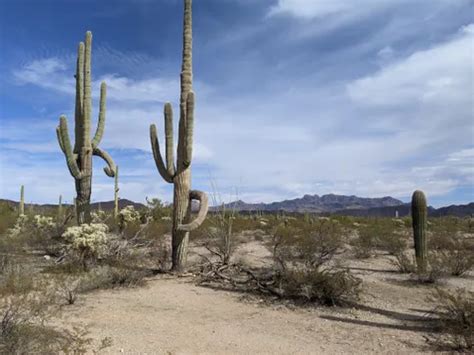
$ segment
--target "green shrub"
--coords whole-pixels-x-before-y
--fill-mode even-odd
[[[16,221],[18,214],[18,212],[9,204],[5,202],[0,202],[0,236],[3,236],[7,231],[9,229],[13,227]]]

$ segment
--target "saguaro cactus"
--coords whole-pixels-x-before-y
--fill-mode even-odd
[[[415,247],[415,251],[417,266],[419,271],[423,271],[426,269],[427,247],[426,233],[427,215],[427,203],[425,195],[422,191],[417,190],[413,193],[411,206],[412,214],[412,221]]]
[[[86,34],[85,44],[80,42],[78,48],[78,55],[76,73],[75,128],[75,144],[72,150],[70,142],[67,123],[67,119],[63,114],[60,118],[60,123],[57,129],[57,134],[59,145],[65,156],[68,168],[75,181],[77,197],[76,198],[76,215],[78,224],[90,223],[91,219],[90,212],[90,207],[92,172],[92,156],[94,155],[103,159],[107,164],[103,171],[110,177],[114,177],[115,171],[115,165],[112,159],[108,153],[98,147],[103,135],[105,124],[105,118],[106,84],[102,81],[100,89],[100,103],[97,129],[92,140],[90,135],[92,103],[91,96],[91,56],[92,34],[89,30]]]
[[[62,195],[59,195],[58,208],[57,215],[58,213],[58,220],[60,220],[62,216],[63,212],[62,214]]]
[[[114,194],[114,210],[113,215],[115,220],[117,219],[119,211],[119,197],[118,193],[119,191],[118,182],[118,178],[119,168],[120,167],[116,166],[115,175]]]
[[[158,171],[165,181],[174,184],[173,210],[172,249],[172,270],[181,271],[185,268],[188,248],[189,232],[197,228],[205,219],[208,209],[208,196],[203,192],[191,189],[191,168],[193,136],[195,95],[192,89],[192,0],[184,0],[184,23],[180,102],[180,115],[176,167],[174,160],[173,125],[173,115],[171,103],[166,103],[164,107],[166,151],[166,165],[161,155],[155,124],[150,126],[150,135],[153,152]],[[195,219],[191,221],[191,200],[200,200],[199,210]]]
[[[21,185],[20,192],[20,197],[19,212],[19,216],[24,215],[24,185]]]

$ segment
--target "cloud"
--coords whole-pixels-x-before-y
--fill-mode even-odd
[[[61,59],[54,57],[50,58],[35,60],[27,64],[20,69],[14,70],[13,75],[17,82],[17,83],[22,85],[31,84],[36,85],[43,88],[52,90],[67,94],[74,94],[75,86],[73,78],[65,75],[67,67],[65,63]]]
[[[421,188],[431,196],[448,196],[454,190],[472,182],[472,45],[474,25],[466,25],[457,33],[438,25],[429,40],[417,30],[430,24],[432,12],[412,11],[407,1],[326,1],[280,0],[271,10],[271,17],[238,31],[222,31],[221,39],[201,48],[197,58],[200,77],[196,84],[197,99],[193,172],[193,186],[209,191],[209,180],[214,180],[223,195],[235,198],[236,187],[239,197],[250,202],[270,201],[296,197],[308,193],[337,193],[408,198],[414,189]],[[155,123],[163,140],[163,101],[174,102],[176,127],[178,119],[179,72],[147,70],[162,59],[144,55],[130,55],[110,47],[104,47],[98,70],[94,74],[94,107],[96,111],[99,82],[104,79],[108,84],[107,122],[102,147],[110,151],[121,167],[123,182],[122,192],[128,197],[139,200],[155,194],[170,201],[170,188],[158,175],[150,152],[149,125]],[[37,175],[44,181],[50,181],[67,195],[72,194],[73,184],[57,146],[54,130],[60,112],[67,113],[71,121],[74,98],[73,59],[57,56],[30,62],[13,72],[20,89],[54,93],[54,102],[46,102],[47,110],[37,117],[22,120],[31,130],[21,130],[12,118],[2,123],[0,150],[11,152],[12,159],[3,160],[3,170],[15,176]],[[94,177],[94,199],[111,199],[113,183],[101,173],[102,161],[93,163],[98,170]],[[379,20],[378,14],[390,7],[397,8],[397,21]],[[16,192],[17,181],[4,183],[9,175],[3,175],[1,193]],[[371,21],[337,31],[333,28],[362,17]],[[38,188],[34,196],[43,199],[54,193],[54,186],[44,192]],[[306,27],[318,36],[292,38],[294,33],[304,32]],[[304,21],[276,21],[276,14],[296,17]],[[30,124],[49,116],[40,126]],[[442,8],[448,2],[439,0],[436,9]],[[34,185],[33,179],[25,179],[25,184]],[[400,23],[410,24],[401,29]]]
[[[429,49],[416,52],[408,57],[391,64],[374,74],[357,80],[349,84],[347,88],[351,99],[359,105],[372,106],[395,106],[409,104],[435,104],[440,101],[444,104],[466,103],[472,100],[472,91],[466,90],[472,84],[474,59],[473,55],[474,47],[474,32],[470,30],[474,25],[470,25],[462,30],[460,34],[453,40],[433,47]]]
[[[304,19],[324,19],[328,17],[341,17],[345,20],[369,15],[390,8],[398,7],[399,8],[407,6],[410,7],[416,7],[416,5],[425,3],[425,0],[360,0],[356,1],[338,0],[279,0],[276,4],[270,8],[269,15],[272,16],[285,14]],[[430,2],[430,6],[461,6],[469,3],[469,0],[458,0],[455,5],[452,0],[435,0]]]
[[[361,0],[357,1],[335,0],[278,0],[277,4],[270,9],[270,15],[283,14],[290,14],[297,17],[306,18],[317,18],[344,13],[355,12],[359,12],[361,8],[368,11],[381,6],[382,2],[377,0]],[[388,3],[393,2],[393,0],[387,0],[382,3]]]

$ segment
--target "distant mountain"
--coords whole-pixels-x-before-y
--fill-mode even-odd
[[[329,194],[324,196],[312,195],[306,195],[300,198],[278,202],[268,203],[249,204],[240,200],[224,205],[229,209],[235,208],[236,211],[247,212],[259,211],[269,213],[276,212],[301,213],[333,214],[350,216],[373,217],[394,217],[398,211],[398,217],[402,217],[410,215],[411,205],[391,197],[373,198],[363,198],[355,196],[349,196]],[[432,217],[451,216],[464,217],[474,215],[474,202],[463,205],[453,205],[436,209],[432,207],[428,207],[428,215]],[[109,210],[113,209],[114,201],[101,202],[91,203],[92,209],[98,209]],[[135,202],[127,199],[119,199],[119,208],[123,208],[127,206],[131,205],[138,209],[145,208],[144,204]],[[18,202],[4,199],[0,199],[0,203],[5,203],[17,208]],[[33,207],[56,208],[58,205],[50,204],[33,204]],[[210,211],[217,211],[221,206],[210,207]]]
[[[343,210],[364,210],[374,208],[398,206],[403,205],[402,201],[390,197],[374,198],[363,198],[355,196],[348,196],[342,195],[328,194],[323,196],[313,195],[305,195],[301,198],[270,203],[248,204],[240,200],[226,204],[225,207],[231,209],[235,209],[239,211],[258,211],[269,212],[278,211],[303,213],[307,212],[312,213],[332,213]]]
[[[104,210],[110,210],[114,208],[114,201],[106,201],[102,202],[96,202],[91,204],[91,209],[98,209],[99,207]],[[137,210],[145,207],[145,204],[135,202],[127,199],[119,199],[119,207],[120,209],[130,205],[134,206]],[[29,206],[45,208],[55,208],[59,205],[55,204],[35,204],[25,203],[25,206]],[[0,199],[0,203],[5,203],[14,207],[16,207],[20,202],[4,199]],[[69,206],[72,204],[64,204],[64,206]]]
[[[127,206],[132,206],[136,209],[140,209],[146,207],[144,204],[135,202],[127,199],[119,199],[119,209],[121,209]],[[98,209],[99,207],[104,210],[112,210],[114,207],[114,201],[112,200],[113,201],[108,201],[92,203],[91,206],[92,209]]]
[[[334,213],[340,215],[350,216],[365,217],[394,217],[398,214],[399,217],[403,217],[411,215],[411,204],[407,203],[402,205],[397,206],[377,207],[365,209],[360,209],[356,210],[352,209],[341,210]],[[429,205],[428,210],[428,216],[434,216],[437,210]]]
[[[463,217],[470,216],[474,215],[474,202],[464,205],[451,205],[446,207],[442,207],[435,210],[432,215],[437,217],[444,216],[452,216]]]

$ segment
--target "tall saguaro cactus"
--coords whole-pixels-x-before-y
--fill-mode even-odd
[[[193,137],[195,96],[192,90],[192,0],[184,0],[184,22],[180,104],[180,113],[177,154],[176,167],[174,160],[173,125],[173,115],[171,103],[166,103],[164,108],[166,153],[166,165],[162,158],[155,125],[150,125],[150,135],[153,152],[158,171],[165,181],[174,185],[173,208],[172,253],[172,269],[179,272],[185,268],[188,248],[189,232],[199,227],[206,217],[208,209],[208,196],[203,192],[191,189],[191,169]],[[191,220],[191,200],[201,201],[198,213],[194,220]]]
[[[24,185],[21,185],[20,192],[20,197],[19,212],[19,216],[24,215]]]
[[[427,218],[427,203],[425,195],[422,191],[417,190],[413,193],[412,198],[411,208],[412,212],[412,222],[414,235],[415,251],[417,266],[419,271],[425,271],[426,267],[427,249],[426,230]]]
[[[92,156],[97,156],[103,159],[107,164],[103,171],[110,177],[114,177],[115,171],[115,165],[112,159],[108,153],[98,147],[103,135],[105,124],[105,118],[106,84],[102,81],[100,89],[100,103],[97,129],[92,140],[90,135],[91,127],[92,104],[91,91],[91,56],[92,34],[89,30],[86,34],[85,43],[80,42],[78,48],[78,53],[76,73],[75,128],[75,141],[74,148],[71,147],[68,130],[67,119],[63,114],[60,118],[60,123],[56,130],[59,144],[66,158],[68,168],[75,181],[77,197],[76,198],[76,215],[78,224],[90,223],[91,219],[90,212],[91,185],[92,179]]]
[[[113,215],[115,220],[117,219],[119,211],[119,197],[118,192],[119,194],[118,180],[118,176],[119,168],[120,167],[116,166],[115,174],[114,193],[114,210]]]
[[[58,219],[59,221],[62,217],[63,212],[62,209],[63,211],[62,204],[62,195],[59,195],[58,205],[58,209],[57,213]]]

